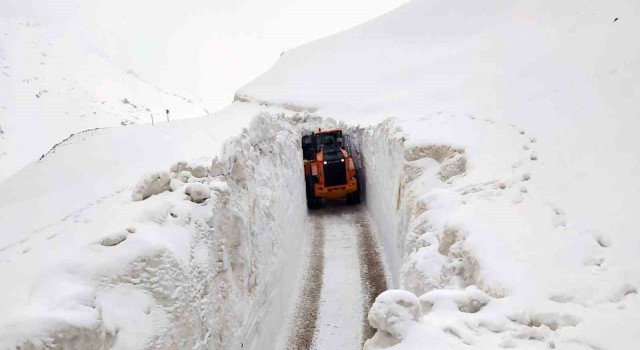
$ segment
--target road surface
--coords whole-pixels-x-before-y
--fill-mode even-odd
[[[374,332],[366,320],[367,313],[376,296],[387,288],[387,279],[376,237],[364,206],[347,206],[341,203],[330,203],[321,209],[310,212],[310,232],[308,261],[303,283],[291,321],[286,346],[287,350],[316,350],[361,349],[365,340],[373,336]]]

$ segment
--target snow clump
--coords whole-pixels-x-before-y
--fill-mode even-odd
[[[411,292],[403,290],[388,290],[379,295],[370,309],[368,315],[368,321],[373,328],[377,329],[377,333],[369,340],[365,344],[364,349],[374,349],[383,348],[397,344],[401,341],[408,330],[411,326],[419,321],[422,313],[419,299]]]
[[[434,290],[422,295],[419,299],[422,311],[425,314],[429,313],[433,308],[449,308],[455,311],[459,311],[465,313],[477,313],[491,301],[491,297],[481,290],[476,286],[470,286],[462,290],[448,290],[444,289]]]
[[[195,203],[201,203],[210,198],[210,190],[208,186],[204,184],[200,183],[193,183],[186,188],[185,193],[190,196],[191,201]]]
[[[208,176],[210,172],[207,166],[202,164],[192,165],[185,161],[180,161],[173,164],[170,168],[170,172],[179,176],[183,176],[185,172],[192,176],[196,178],[203,178]]]
[[[206,177],[209,173],[209,169],[206,166],[202,165],[197,165],[191,170],[191,174],[195,177],[198,178],[202,178]]]
[[[173,173],[178,174],[184,171],[191,171],[191,168],[186,161],[181,161],[174,163],[170,168],[170,172]]]
[[[169,190],[169,185],[171,178],[170,174],[165,171],[158,171],[146,175],[142,177],[136,185],[133,191],[132,196],[132,201],[141,201],[152,196],[163,192]]]
[[[134,189],[132,196],[133,201],[140,201],[150,197],[152,195],[161,193],[165,191],[170,191],[174,192],[182,190],[185,184],[206,182],[206,179],[210,176],[217,176],[222,175],[222,165],[216,156],[212,162],[212,167],[200,164],[194,166],[185,161],[180,161],[175,163],[169,168],[169,172],[164,171],[160,171],[143,176]],[[209,189],[201,186],[190,186],[185,191],[191,198],[193,202],[200,203],[209,198]]]
[[[217,156],[212,160],[211,166],[209,170],[209,174],[212,176],[219,176],[223,175],[223,168],[222,164]]]

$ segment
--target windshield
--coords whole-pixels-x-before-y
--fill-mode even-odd
[[[320,134],[322,135],[317,135],[317,144],[320,145],[331,145],[336,143],[336,135],[334,134]]]

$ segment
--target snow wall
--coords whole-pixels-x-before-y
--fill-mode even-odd
[[[242,333],[239,339],[247,343],[239,345],[249,349],[273,348],[290,309],[296,296],[299,268],[302,263],[305,244],[307,215],[303,167],[300,166],[302,155],[300,144],[300,135],[283,116],[275,117],[265,114],[254,119],[246,133],[226,144],[223,155],[227,155],[226,165],[244,204],[244,217],[249,218],[243,235],[236,240],[240,246],[246,245],[252,255],[238,255],[237,259],[249,264],[249,272],[256,274],[245,298],[236,307],[249,304],[251,309],[244,311],[245,318],[241,324]],[[223,348],[239,348],[223,342]]]
[[[423,278],[418,276],[406,278],[407,261],[416,239],[412,227],[417,225],[417,217],[427,209],[415,198],[429,193],[454,177],[464,173],[466,164],[465,151],[446,144],[428,143],[420,145],[405,145],[407,135],[393,119],[388,119],[378,124],[364,128],[343,125],[353,136],[356,156],[360,158],[360,168],[363,173],[366,205],[378,229],[383,250],[389,266],[391,277],[394,287],[408,288],[412,284],[411,280]]]
[[[405,291],[388,291],[380,295],[369,313],[369,321],[379,332],[365,344],[365,350],[384,349],[397,344],[399,349],[417,349],[428,343],[439,349],[466,349],[470,344],[485,345],[489,348],[508,347],[553,348],[600,348],[609,343],[621,348],[636,343],[634,326],[627,326],[634,317],[633,305],[637,290],[630,282],[634,279],[604,265],[612,257],[610,236],[597,230],[583,231],[571,224],[564,210],[543,196],[536,181],[536,167],[540,162],[537,138],[514,125],[463,115],[433,115],[411,129],[392,119],[365,128],[345,126],[353,134],[365,179],[367,209],[378,228],[380,242],[389,264],[394,287]],[[617,322],[616,329],[625,334],[624,338],[607,338],[607,331],[598,328],[602,318]]]
[[[83,267],[74,270],[90,271],[93,277],[87,280],[75,276],[73,281],[83,286],[81,291],[71,289],[68,283],[66,293],[75,293],[85,305],[66,305],[75,311],[64,311],[63,320],[53,313],[46,317],[38,316],[27,326],[19,322],[1,332],[0,348],[46,349],[208,349],[273,348],[296,291],[297,275],[302,256],[307,212],[304,195],[304,180],[298,132],[284,118],[263,114],[254,118],[241,134],[223,143],[219,162],[217,156],[210,167],[180,162],[173,165],[169,171],[158,171],[142,178],[133,193],[133,203],[125,198],[126,210],[132,217],[145,218],[98,243]],[[102,257],[104,250],[119,257]]]
[[[406,202],[403,198],[407,179],[404,172],[404,149],[401,131],[390,119],[380,124],[366,128],[344,126],[352,136],[355,156],[358,161],[364,190],[364,197],[367,208],[378,229],[379,237],[388,266],[391,279],[394,286],[398,288],[399,280],[399,273],[402,265],[404,243],[407,225]]]

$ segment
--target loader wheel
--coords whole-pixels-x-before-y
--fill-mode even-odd
[[[316,179],[312,176],[306,176],[305,179],[306,189],[306,193],[307,205],[308,209],[318,209],[320,206],[320,202],[321,198],[315,196],[314,186],[316,182]]]
[[[359,175],[356,175],[357,187],[357,191],[352,193],[348,194],[346,198],[347,204],[353,205],[360,204],[361,202],[361,193],[362,185],[360,181],[361,180]]]
[[[356,192],[353,193],[353,204],[360,204],[361,202],[361,188],[360,184],[358,184],[358,188]]]

